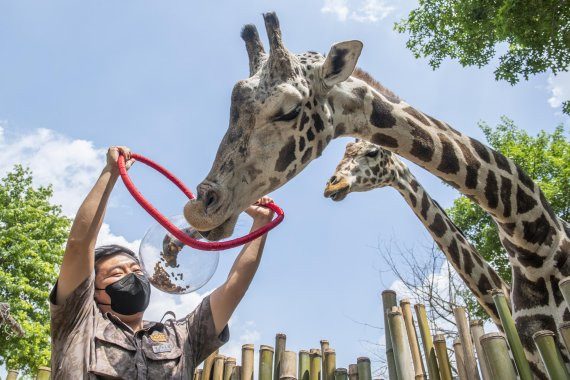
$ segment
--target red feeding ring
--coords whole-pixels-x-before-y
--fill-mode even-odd
[[[123,181],[128,190],[138,203],[161,225],[176,238],[186,245],[199,250],[214,251],[224,250],[243,245],[263,235],[281,223],[284,218],[284,211],[274,203],[263,205],[277,213],[277,217],[266,225],[242,237],[237,238],[221,242],[207,242],[201,241],[191,238],[173,224],[165,217],[153,206],[149,203],[137,189],[131,180],[127,173],[124,156],[121,154],[118,160],[118,165],[120,174]],[[158,171],[166,177],[173,183],[190,199],[195,198],[192,192],[177,178],[162,166],[143,156],[134,153],[130,155],[137,161],[143,163]]]

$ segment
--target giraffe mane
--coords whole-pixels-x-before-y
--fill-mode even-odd
[[[352,75],[357,78],[362,80],[378,91],[382,94],[388,97],[399,99],[397,95],[382,85],[376,80],[367,72],[357,67],[356,67]]]

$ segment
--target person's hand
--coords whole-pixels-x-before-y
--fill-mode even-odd
[[[113,146],[108,149],[106,158],[107,160],[107,167],[113,171],[118,173],[118,166],[117,162],[120,154],[123,154],[125,157],[125,166],[127,170],[130,168],[135,161],[135,159],[131,157],[131,152],[130,148],[123,146]]]
[[[254,222],[261,223],[265,224],[273,219],[274,211],[266,207],[261,206],[266,204],[273,203],[273,201],[269,196],[264,196],[257,201],[246,209],[245,212],[253,218]]]

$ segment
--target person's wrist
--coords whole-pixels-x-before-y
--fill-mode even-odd
[[[118,166],[116,163],[112,164],[111,163],[107,163],[103,170],[103,173],[108,173],[112,176],[114,177],[118,177],[119,175],[119,171]]]

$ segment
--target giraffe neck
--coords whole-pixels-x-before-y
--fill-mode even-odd
[[[333,112],[334,137],[343,136],[358,137],[379,145],[419,165],[454,187],[472,200],[490,214],[498,225],[502,243],[509,253],[513,267],[520,267],[526,272],[534,272],[536,276],[545,276],[543,265],[555,252],[564,233],[559,220],[552,211],[539,188],[513,161],[479,142],[455,130],[445,123],[426,115],[388,93],[382,94],[360,79],[352,77],[331,90],[327,99]]]
[[[484,260],[473,246],[466,240],[461,231],[457,228],[444,211],[415,178],[406,166],[399,160],[393,160],[397,173],[395,181],[392,185],[404,198],[415,214],[426,228],[434,240],[466,285],[473,293],[481,305],[497,325],[501,328],[501,323],[490,292],[493,288],[502,289],[506,296],[510,297],[510,288],[497,274],[493,268]]]

